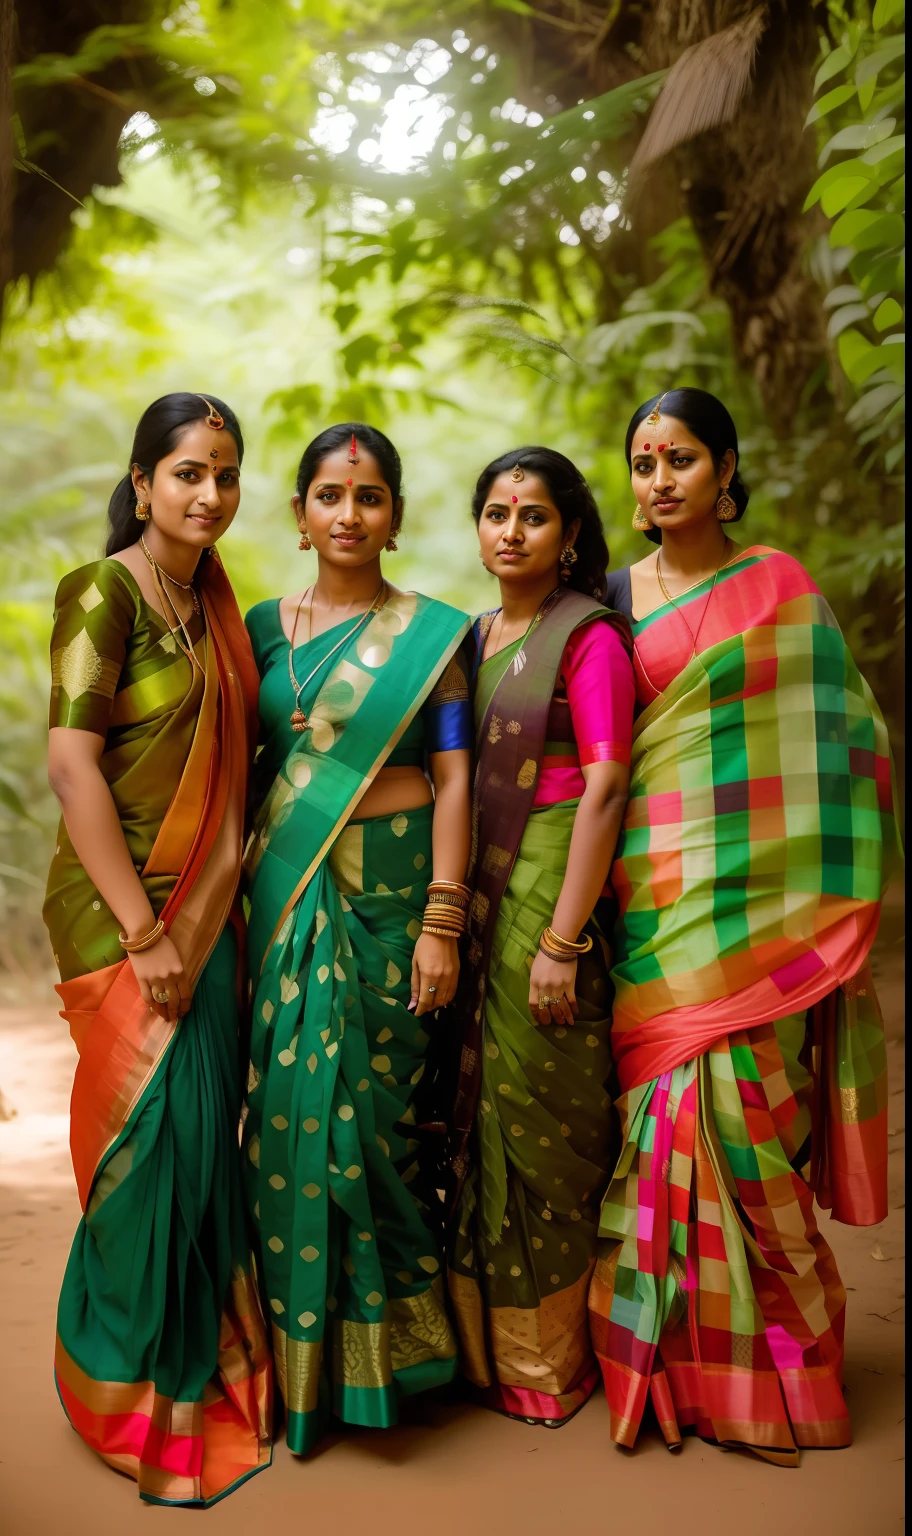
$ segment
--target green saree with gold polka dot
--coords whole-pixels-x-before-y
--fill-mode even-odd
[[[289,750],[264,801],[248,854],[253,1015],[244,1140],[245,1178],[259,1241],[262,1295],[271,1320],[279,1386],[286,1405],[288,1446],[299,1455],[312,1450],[332,1414],[350,1424],[381,1428],[396,1423],[399,1397],[444,1384],[455,1375],[458,1350],[445,1305],[440,1255],[413,1182],[418,1172],[413,1095],[423,1073],[428,1034],[408,1008],[412,957],[432,870],[432,806],[365,820],[351,819],[359,799],[448,664],[468,628],[463,614],[415,594],[396,593],[300,696],[309,727]],[[304,674],[320,660],[322,635],[305,648]]]

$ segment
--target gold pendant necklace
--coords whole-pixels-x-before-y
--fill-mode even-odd
[[[712,583],[696,632],[693,631],[683,613],[665,585],[661,569],[661,548],[657,551],[656,562],[656,573],[660,589],[666,601],[675,609],[692,638],[693,648],[687,664],[696,657],[698,639],[712,598],[719,572],[737,558],[737,551],[727,561],[721,560],[713,574]],[[662,690],[656,687],[645,668],[640,652],[634,641],[634,652],[647,683],[658,697]],[[678,596],[684,596],[702,583],[698,581]],[[730,541],[726,534],[723,549],[723,557]]]
[[[140,536],[143,551],[152,569],[153,585],[161,603],[163,620],[171,636],[190,662],[191,666],[203,674],[203,668],[195,652],[194,646],[185,622],[176,607],[162,580],[165,575]],[[170,622],[166,616],[169,607],[177,623],[177,629]],[[195,610],[198,614],[200,610],[195,602]]]
[[[185,584],[180,582],[161,567],[151,553],[146,544],[144,534],[141,534],[140,541],[143,552],[149,563],[158,574],[160,578],[164,578],[172,585],[183,591],[190,593],[194,614],[199,615],[201,610],[198,596],[192,582]]]
[[[304,593],[297,606],[289,645],[288,664],[290,681],[295,695],[295,707],[289,718],[292,729],[295,733],[303,733],[308,727],[308,718],[300,706],[301,694],[316,674],[353,636],[375,612],[379,611],[386,599],[387,586],[384,579],[377,594],[369,607],[351,628],[314,667],[302,683],[298,684],[293,667],[293,657],[297,624],[301,609],[308,593]],[[310,600],[308,607],[308,634],[306,644],[312,639],[312,611],[315,588],[309,588]]]

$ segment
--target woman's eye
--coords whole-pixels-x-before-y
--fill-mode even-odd
[[[636,473],[648,473],[651,467],[651,465],[646,461],[637,461],[634,466]]]
[[[676,455],[673,461],[674,466],[683,468],[692,463],[693,459],[690,457]]]
[[[188,469],[186,469],[178,472],[178,478],[185,480],[195,480],[198,478],[195,471]]]
[[[504,514],[500,511],[496,509],[492,509],[486,514],[489,520],[497,522],[503,520]]]
[[[336,499],[336,493],[332,491],[325,491],[324,493],[319,493],[316,499],[326,503],[330,503]]]
[[[362,495],[361,500],[368,505],[379,505],[381,498],[377,493],[367,492]]]

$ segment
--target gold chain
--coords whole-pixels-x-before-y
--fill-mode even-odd
[[[665,585],[661,569],[661,547],[656,554],[656,573],[660,589],[667,603],[671,605],[679,615],[693,641],[693,649],[687,664],[696,657],[698,639],[712,598],[719,573],[739,556],[738,550],[726,560],[722,559],[713,574],[712,583],[696,632],[693,631],[683,613]],[[634,642],[634,651],[646,681],[657,696],[662,692],[652,681],[646,669],[639,651]],[[708,578],[703,578],[677,596],[682,597],[703,583]],[[726,534],[723,548],[723,558],[730,542]]]
[[[158,573],[172,585],[183,591],[190,593],[194,612],[198,615],[201,610],[198,596],[192,581],[185,584],[180,582],[158,564],[148,548],[143,532],[140,538],[142,550],[150,564]]]
[[[386,581],[382,580],[381,585],[370,606],[357,620],[352,627],[315,666],[302,683],[298,683],[293,666],[293,656],[297,625],[301,609],[309,591],[310,597],[308,608],[308,634],[306,644],[312,639],[312,612],[315,587],[311,587],[303,594],[297,606],[289,645],[288,664],[290,682],[295,694],[295,707],[290,717],[292,729],[299,733],[307,729],[307,718],[300,706],[301,694],[316,674],[353,636],[363,626],[367,619],[383,606],[388,591]]]
[[[190,662],[202,675],[203,668],[196,654],[186,623],[176,608],[173,600],[164,585],[162,578],[167,575],[160,567],[148,549],[141,534],[140,541],[145,555],[152,569],[153,584],[162,605],[162,618],[170,634]],[[167,617],[167,610],[169,606],[179,628],[172,626]],[[195,606],[195,611],[199,613],[199,608]]]

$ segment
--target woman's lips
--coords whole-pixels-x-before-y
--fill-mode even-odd
[[[510,563],[526,558],[525,554],[515,550],[507,549],[498,551],[497,558],[503,561]]]
[[[343,547],[354,547],[358,544],[364,541],[365,536],[352,534],[336,534],[331,536],[335,542]]]
[[[670,511],[682,504],[684,498],[660,498],[655,501],[653,505],[655,510],[662,511]]]
[[[208,527],[220,521],[222,516],[219,514],[209,514],[197,513],[195,514],[188,514],[189,519],[204,527]]]

